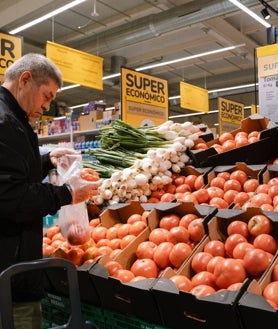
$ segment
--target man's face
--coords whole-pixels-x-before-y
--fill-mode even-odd
[[[58,88],[58,86],[53,80],[49,80],[49,83],[44,85],[38,86],[35,83],[30,73],[31,72],[24,72],[21,77],[19,83],[20,88],[17,96],[17,100],[22,109],[25,111],[29,119],[32,120],[35,118],[38,118],[42,116],[44,112],[49,110],[51,101],[55,99]]]

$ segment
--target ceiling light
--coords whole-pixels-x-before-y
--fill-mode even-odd
[[[237,0],[228,0],[232,3],[246,13],[251,17],[258,21],[261,24],[267,28],[271,27],[272,26],[263,19],[252,11],[245,6]]]
[[[72,1],[66,5],[63,6],[40,17],[23,25],[8,32],[10,34],[16,34],[20,32],[29,28],[30,27],[35,25],[39,23],[55,16],[65,11],[82,3],[88,0],[74,0],[76,1]]]
[[[267,20],[271,17],[269,12],[268,12],[267,8],[263,8],[261,11],[261,13],[265,20],[266,19]]]

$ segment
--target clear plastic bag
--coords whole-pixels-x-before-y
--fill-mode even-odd
[[[90,238],[90,231],[89,218],[86,203],[84,202],[80,202],[74,204],[63,206],[59,211],[58,223],[60,227],[61,231],[63,235],[71,245],[80,245],[86,243]],[[58,162],[57,169],[59,180],[59,184],[61,185],[70,181],[75,177],[80,180],[80,172],[83,167],[82,164],[82,155],[68,155],[60,158]]]

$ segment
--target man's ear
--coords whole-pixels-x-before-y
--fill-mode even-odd
[[[20,83],[23,87],[24,86],[29,82],[30,82],[32,77],[30,72],[28,71],[24,71],[21,75],[19,81],[20,79]]]

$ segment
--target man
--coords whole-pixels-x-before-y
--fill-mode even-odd
[[[47,154],[41,156],[39,152],[38,139],[29,122],[39,117],[49,109],[51,101],[55,98],[57,91],[62,85],[62,78],[60,70],[45,56],[37,54],[28,54],[15,61],[6,71],[3,84],[0,88],[0,237],[0,272],[13,264],[24,261],[31,261],[42,257],[42,217],[48,214],[55,214],[62,206],[80,201],[89,199],[90,193],[95,192],[100,182],[84,184],[84,180],[75,179],[61,186],[55,186],[48,183],[42,183],[42,179],[47,175],[48,171],[56,166],[59,157],[75,151],[64,149],[56,149]],[[41,323],[40,300],[43,296],[43,291],[40,270],[17,275],[13,280],[12,289],[14,305],[14,320],[16,329],[41,329]]]

